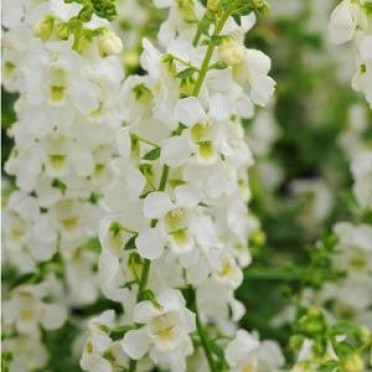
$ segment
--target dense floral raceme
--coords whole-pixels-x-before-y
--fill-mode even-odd
[[[113,144],[116,130],[121,125],[122,113],[118,99],[123,71],[118,55],[122,48],[122,42],[113,32],[108,20],[91,13],[88,21],[83,23],[78,16],[85,9],[79,4],[67,4],[59,0],[33,2],[19,1],[16,8],[14,2],[5,2],[3,24],[6,29],[3,36],[3,82],[6,89],[20,94],[16,104],[17,121],[9,130],[9,135],[14,139],[15,145],[5,167],[7,173],[15,177],[17,190],[12,193],[5,208],[3,229],[4,259],[12,264],[22,274],[31,278],[31,283],[21,284],[12,288],[4,305],[4,334],[17,334],[4,342],[4,350],[14,353],[24,343],[25,353],[19,359],[15,358],[10,370],[23,371],[28,365],[34,368],[43,368],[47,361],[47,356],[41,341],[40,324],[45,331],[63,326],[70,307],[93,303],[99,294],[98,283],[95,272],[96,253],[85,249],[85,244],[96,235],[98,222],[104,215],[104,210],[98,202],[106,186],[114,176],[109,164],[114,150]]]
[[[88,371],[93,372],[144,371],[259,372],[296,371],[362,372],[368,368],[368,352],[372,343],[372,150],[371,146],[372,68],[372,3],[367,0],[344,0],[338,3],[321,0],[301,5],[291,0],[273,2],[271,17],[267,0],[3,0],[3,34],[2,85],[14,104],[13,121],[5,128],[11,148],[4,164],[3,253],[3,371]],[[354,58],[352,86],[364,101],[350,90],[350,65],[341,54]],[[341,53],[330,44],[349,43]],[[326,58],[313,51],[325,46]]]
[[[204,353],[198,353],[199,363],[208,363],[211,370],[218,370],[223,362],[232,368],[249,364],[251,360],[218,360],[211,353],[210,335],[223,334],[230,337],[234,336],[234,324],[244,313],[243,307],[234,297],[234,291],[243,281],[242,269],[251,261],[246,245],[248,234],[258,225],[245,208],[249,198],[247,169],[252,163],[252,155],[245,142],[240,117],[252,117],[255,105],[267,105],[276,83],[269,77],[270,59],[260,51],[243,47],[243,38],[257,20],[253,12],[241,17],[239,24],[231,16],[236,11],[235,6],[206,9],[198,3],[156,2],[156,6],[169,8],[168,17],[161,26],[158,38],[160,49],[156,48],[149,40],[144,39],[140,65],[147,74],[128,77],[123,84],[122,93],[125,126],[117,132],[116,140],[119,157],[113,160],[113,166],[117,171],[117,177],[103,201],[110,212],[101,222],[99,234],[102,250],[99,261],[99,275],[105,295],[112,300],[122,303],[125,315],[119,325],[127,327],[122,343],[123,352],[131,359],[128,369],[132,370],[146,362],[162,366],[173,371],[186,370],[186,358],[196,352],[195,342],[198,338]],[[102,352],[99,347],[89,340],[85,347],[82,367],[91,370],[93,360],[101,360]],[[215,18],[211,24],[212,39],[199,33],[198,23],[203,24],[206,14]],[[226,342],[214,342],[216,347],[223,348]],[[279,356],[278,365],[283,362]]]

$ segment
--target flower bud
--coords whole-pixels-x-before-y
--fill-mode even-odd
[[[230,37],[227,37],[222,39],[221,43],[218,50],[219,54],[221,60],[228,65],[234,65],[239,64],[244,60],[245,49],[243,45]]]
[[[37,37],[42,39],[44,41],[48,39],[52,34],[53,30],[53,26],[54,22],[53,18],[49,17],[45,17],[45,18],[40,20],[36,23],[34,25],[32,29],[32,31],[33,35]]]
[[[69,36],[69,30],[68,26],[64,23],[59,23],[61,24],[56,25],[54,29],[55,36],[59,39],[62,40],[67,40]]]
[[[210,12],[214,13],[218,13],[221,9],[221,1],[219,0],[208,0],[207,3],[207,8]]]
[[[313,336],[321,333],[325,331],[326,325],[324,316],[320,309],[319,309],[315,307],[309,310],[308,314],[304,316],[300,319],[300,323],[302,331],[303,332],[308,335]]]
[[[342,370],[345,372],[362,372],[364,369],[364,364],[362,358],[357,354],[350,354],[341,362]]]
[[[251,236],[251,241],[254,245],[259,246],[261,247],[265,245],[267,238],[266,240],[266,236],[264,232],[265,231],[260,230],[255,230]]]
[[[112,31],[110,30],[105,30],[99,37],[98,42],[98,46],[100,54],[103,57],[109,56],[121,53],[123,46],[121,39]]]
[[[370,330],[366,327],[360,327],[358,331],[357,336],[362,342],[366,344],[370,342],[372,335]]]
[[[140,60],[138,52],[135,50],[127,50],[129,51],[125,51],[123,59],[124,63],[124,65],[128,68],[132,69],[136,68],[139,64],[139,60]]]

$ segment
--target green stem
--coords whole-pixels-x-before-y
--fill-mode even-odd
[[[193,96],[197,97],[200,92],[201,87],[209,68],[210,61],[212,57],[215,45],[211,40],[208,46],[207,51],[204,57],[198,78],[193,92]],[[222,30],[224,25],[228,18],[230,14],[230,10],[228,9],[223,15],[220,20],[217,24],[214,32],[212,38],[218,36]]]
[[[165,166],[164,164],[163,169],[160,182],[159,185],[158,191],[164,191],[165,189],[165,188],[169,173],[169,168],[166,164]]]
[[[129,365],[128,372],[135,372],[136,370],[137,362],[135,360],[131,359],[129,363]]]
[[[141,137],[137,135],[132,135],[132,137],[133,137],[140,142],[147,144],[154,147],[155,148],[160,148],[160,146],[155,143],[151,141]]]
[[[211,350],[210,350],[208,342],[208,339],[204,331],[203,325],[201,321],[196,302],[196,295],[194,299],[193,309],[195,313],[196,317],[196,324],[197,332],[200,338],[201,344],[205,353],[209,367],[210,371],[212,372],[216,372],[218,371],[213,359]]]
[[[137,302],[141,301],[143,293],[146,288],[151,266],[151,260],[144,259],[143,267],[142,269],[137,296]],[[167,183],[169,172],[169,167],[166,165],[164,165],[158,189],[158,191],[164,191]],[[136,372],[137,361],[132,359],[131,358],[129,366],[129,372]],[[150,227],[155,227],[157,223],[157,219],[153,219],[150,223]]]
[[[137,302],[141,301],[143,292],[146,288],[148,278],[151,264],[151,261],[147,259],[144,260],[144,261],[142,270],[141,275],[137,297]]]
[[[198,334],[208,362],[209,367],[211,372],[218,372],[214,362],[211,351],[209,347],[207,335],[204,332],[203,324],[202,324],[197,307],[196,300],[196,296],[195,296],[193,309],[195,313],[196,317],[196,326]],[[199,73],[198,78],[194,87],[193,96],[197,97],[199,93],[209,68],[209,66],[214,50],[215,44],[211,41],[209,44],[201,66]],[[230,14],[230,7],[221,18],[217,24],[214,32],[212,38],[219,35],[222,30],[224,25],[228,18]]]

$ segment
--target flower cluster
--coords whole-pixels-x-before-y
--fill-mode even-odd
[[[94,372],[137,371],[260,371],[264,372],[316,370],[362,372],[368,365],[366,350],[371,346],[372,274],[372,162],[370,121],[372,102],[372,55],[371,0],[344,0],[334,9],[329,23],[327,10],[334,6],[333,0],[306,2],[276,0],[272,17],[256,25],[257,17],[268,11],[267,0],[38,0],[3,0],[3,49],[2,70],[4,87],[6,147],[3,224],[3,367],[5,371],[52,370],[81,370]],[[335,61],[324,34],[328,24],[332,42],[339,44],[352,41],[357,68],[351,86],[365,95],[368,107],[344,83],[344,58]],[[276,56],[275,70],[271,73],[271,59],[253,44]],[[264,338],[272,333],[283,347],[284,354],[276,341],[261,340],[256,328]],[[270,75],[282,80],[274,101],[275,81]],[[281,306],[285,312],[276,316]]]
[[[356,71],[352,80],[352,86],[355,90],[364,94],[368,103],[372,106],[372,38],[371,17],[372,5],[369,0],[343,0],[332,12],[329,25],[331,41],[338,45],[353,40],[354,44],[354,48]]]
[[[77,306],[91,303],[97,299],[99,291],[94,269],[97,259],[96,253],[85,249],[84,245],[97,234],[98,222],[105,212],[98,202],[106,185],[113,176],[109,166],[109,160],[112,156],[115,129],[121,124],[121,108],[117,101],[123,70],[120,60],[116,55],[121,52],[122,44],[111,28],[108,13],[102,14],[86,5],[56,0],[35,2],[17,1],[6,1],[4,5],[3,84],[8,91],[17,93],[19,97],[15,105],[17,120],[7,133],[14,139],[15,145],[5,167],[6,172],[15,178],[17,189],[11,195],[4,211],[3,240],[5,261],[17,269],[24,279],[7,293],[9,300],[4,311],[5,323],[15,327],[16,340],[10,335],[9,345],[25,342],[23,337],[29,336],[26,331],[41,325],[45,329],[55,329],[63,324],[58,315],[70,305]],[[48,294],[41,290],[45,285],[48,262],[52,262],[53,272],[63,271],[63,281],[67,288],[65,301],[60,301],[61,308],[57,311],[50,309],[49,302],[54,302],[55,288]],[[34,366],[40,368],[47,358],[41,358]],[[33,336],[38,343],[41,334],[33,331]],[[14,306],[19,306],[19,312],[14,312]],[[23,282],[38,284],[26,286]]]
[[[263,52],[243,46],[244,37],[256,21],[254,1],[248,7],[239,1],[224,6],[222,2],[209,2],[207,9],[198,2],[156,1],[157,6],[169,9],[167,18],[160,28],[158,39],[160,48],[155,47],[148,39],[143,39],[143,50],[140,60],[145,74],[129,76],[124,82],[121,93],[124,125],[116,134],[117,156],[111,163],[116,175],[102,200],[110,212],[101,222],[99,234],[102,250],[99,261],[99,274],[102,290],[106,297],[123,305],[124,317],[118,320],[118,329],[124,329],[122,347],[128,358],[123,366],[132,371],[148,363],[175,371],[186,370],[186,357],[191,356],[215,371],[227,363],[233,369],[251,362],[235,358],[234,349],[242,347],[238,341],[230,345],[229,357],[211,351],[225,347],[224,335],[233,336],[236,322],[244,313],[244,308],[234,297],[234,291],[243,281],[243,269],[252,261],[246,244],[250,231],[257,229],[257,223],[245,207],[250,197],[247,170],[252,163],[252,156],[245,140],[240,118],[252,118],[255,103],[264,107],[269,101],[276,83],[268,75],[271,60]],[[85,346],[81,367],[87,370],[97,370],[116,340],[110,335],[116,327],[108,327],[106,334],[113,342],[102,348],[94,341],[94,328]],[[123,359],[105,358],[113,365],[121,365]]]

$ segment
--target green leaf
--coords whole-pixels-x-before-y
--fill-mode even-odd
[[[115,5],[116,1],[117,0],[91,0],[94,9],[94,13],[98,16],[107,20],[112,21],[116,18],[117,14]]]
[[[358,330],[357,329],[355,325],[348,323],[344,322],[340,322],[332,327],[331,332],[336,335],[346,334],[350,334],[353,333]]]
[[[92,192],[91,195],[90,195],[88,200],[93,204],[97,204],[99,201],[103,196],[103,194],[98,192]]]
[[[215,23],[215,17],[212,13],[208,12],[207,12],[202,19],[199,24],[198,27],[195,37],[193,41],[193,45],[196,46],[198,43],[200,38],[203,34],[205,35],[209,35],[210,26],[214,23]]]
[[[224,62],[220,61],[217,62],[213,64],[208,68],[209,70],[214,69],[220,70],[223,69],[227,68],[227,66]]]
[[[211,44],[215,46],[219,46],[220,45],[222,41],[225,37],[224,35],[212,35],[212,36],[210,40]]]
[[[176,74],[176,78],[184,79],[193,75],[196,71],[197,70],[193,67],[189,67],[185,69]]]
[[[325,363],[318,367],[318,371],[321,372],[334,372],[338,371],[338,362],[334,360],[332,360],[325,362]]]
[[[161,148],[159,147],[158,147],[154,149],[145,154],[142,158],[142,159],[152,161],[157,160],[160,156],[161,152]]]
[[[136,248],[135,241],[137,237],[137,235],[136,235],[132,237],[126,242],[126,244],[124,246],[124,250],[132,250]]]
[[[151,95],[151,92],[149,88],[143,83],[137,85],[132,88],[132,91],[134,95],[136,100],[140,100],[143,96],[144,97]]]
[[[60,190],[62,194],[66,194],[65,193],[67,189],[67,188],[66,184],[62,181],[58,179],[53,179],[51,186]]]
[[[345,357],[353,353],[355,348],[349,343],[345,341],[344,341],[334,345],[335,350],[337,355],[341,357]]]
[[[21,285],[26,284],[35,284],[40,283],[42,278],[41,277],[40,273],[26,273],[16,278],[14,282],[12,283],[11,288],[14,288]]]
[[[172,136],[178,136],[182,134],[183,130],[187,128],[187,126],[181,123],[179,123],[177,128],[172,132]]]

